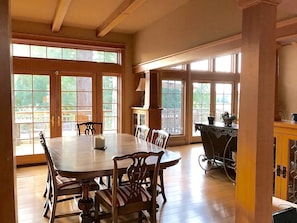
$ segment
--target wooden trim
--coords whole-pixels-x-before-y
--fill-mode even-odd
[[[10,36],[11,32],[10,15],[10,0],[5,0],[0,2],[0,28],[1,32],[0,39],[0,62],[1,66],[0,91],[1,111],[0,109],[1,124],[0,133],[1,137],[0,144],[0,168],[1,172],[0,191],[0,195],[1,199],[0,204],[0,214],[1,222],[6,223],[14,223],[18,222],[17,217],[16,181],[15,172],[15,151],[13,148],[13,136],[12,113],[11,81],[11,76],[12,66],[10,54]]]
[[[54,19],[52,25],[52,32],[59,32],[65,16],[68,10],[69,6],[71,2],[71,0],[59,0],[58,7],[56,9]]]
[[[47,59],[36,58],[20,57],[13,57],[14,72],[24,72],[24,70],[32,71],[41,69],[45,71],[45,72],[52,71],[61,70],[79,72],[91,72],[98,73],[98,71],[102,72],[115,73],[121,73],[122,71],[121,65],[109,63],[101,63],[81,61],[74,61]]]
[[[121,50],[125,48],[125,44],[115,43],[110,43],[99,41],[85,40],[72,38],[68,38],[52,36],[46,36],[40,35],[28,34],[13,32],[12,35],[12,41],[13,43],[42,44],[48,46],[66,47],[64,46],[82,49],[93,49],[91,50],[101,49],[113,51],[117,50]]]
[[[46,162],[45,155],[43,154],[33,154],[35,155],[31,155],[17,156],[16,159],[16,164],[17,166],[26,165],[43,164],[47,163]]]
[[[97,37],[103,37],[121,22],[135,10],[145,2],[145,0],[124,0],[110,15],[101,25],[101,26],[97,28]]]
[[[227,54],[231,52],[240,52],[241,42],[241,35],[239,34],[230,37],[209,43],[201,45],[197,47],[164,57],[158,59],[143,63],[133,66],[133,73],[138,73],[146,71],[163,67],[171,66],[175,64],[190,62],[196,60],[205,59],[214,55],[219,54]]]
[[[243,9],[251,7],[255,5],[257,5],[263,3],[272,5],[276,6],[277,5],[282,1],[280,0],[238,0],[238,5]]]

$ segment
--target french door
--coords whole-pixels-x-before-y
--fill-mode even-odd
[[[219,82],[211,81],[207,82],[195,81],[192,83],[193,89],[193,103],[192,101],[193,108],[192,117],[193,123],[198,122],[208,122],[207,116],[215,116],[215,121],[220,122],[221,120],[221,114],[225,112],[233,113],[234,95],[234,87],[232,82]],[[192,136],[196,136],[200,137],[200,131],[195,131],[194,124],[192,127]]]
[[[61,75],[57,75],[52,81],[52,92],[54,100],[52,101],[51,106],[51,137],[73,135],[77,134],[76,124],[79,122],[94,121],[99,121],[92,115],[96,113],[95,99],[96,95],[93,92],[93,88],[95,88],[95,77],[91,74],[87,74],[83,76],[70,73],[61,73]]]
[[[42,73],[20,74],[14,74],[13,79],[13,98],[14,124],[14,139],[17,157],[28,156],[35,156],[39,154],[43,154],[43,151],[39,144],[39,132],[43,131],[47,137],[56,137],[76,134],[76,123],[86,121],[101,121],[102,113],[98,114],[96,104],[96,95],[96,80],[94,74],[81,74],[61,72],[61,73],[56,72],[54,73]],[[27,162],[34,162],[34,159]]]

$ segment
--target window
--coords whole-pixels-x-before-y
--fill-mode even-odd
[[[234,53],[215,57],[196,60],[188,64],[179,65],[186,68],[185,72],[173,71],[172,66],[170,72],[167,73],[162,70],[162,75],[163,79],[162,84],[162,128],[174,135],[184,134],[185,128],[191,130],[192,128],[192,142],[199,141],[200,131],[196,132],[194,123],[208,122],[208,116],[215,116],[215,122],[222,122],[221,115],[223,112],[235,113],[238,118],[239,112],[238,106],[239,96],[237,91],[239,79],[238,77],[241,67],[241,53]],[[184,101],[186,97],[190,97],[192,101],[192,108],[185,115]],[[191,92],[183,88],[190,86],[183,82],[187,77],[191,80]],[[191,122],[185,120],[191,118]],[[191,78],[187,76],[191,74]]]
[[[225,55],[227,56],[216,57],[215,60],[215,71],[218,72],[231,72],[232,70],[232,55]]]
[[[13,116],[14,134],[17,159],[17,164],[23,164],[29,162],[36,163],[41,156],[35,156],[43,152],[39,142],[39,132],[43,131],[47,137],[58,137],[77,134],[76,123],[88,121],[102,121],[105,132],[115,132],[119,131],[120,125],[119,116],[121,108],[119,97],[121,73],[118,73],[121,67],[123,46],[94,46],[70,43],[46,42],[23,39],[14,39],[11,48],[14,62],[14,68],[15,72],[13,76],[14,82],[12,87],[13,93]],[[57,62],[53,60],[59,60],[59,70],[49,69],[49,67],[55,67]],[[27,62],[25,67],[18,63],[19,60]],[[43,60],[48,66],[44,67]],[[103,72],[110,72],[104,76]],[[117,65],[111,65],[106,63],[112,63]],[[71,64],[71,70],[67,67]]]
[[[177,65],[163,68],[161,69],[170,70],[186,70],[186,65],[184,64],[180,64],[182,65]]]
[[[184,130],[183,129],[184,124],[183,117],[183,96],[184,98],[183,91],[183,82],[179,80],[163,80],[162,83],[162,129],[166,130],[168,132],[173,135],[183,134]]]
[[[193,122],[207,122],[207,117],[210,116],[211,110],[210,111],[211,99],[211,84],[209,83],[202,83],[194,82],[193,85],[193,114],[192,112],[193,118]],[[195,132],[194,126],[193,124],[192,134],[195,135],[200,135],[200,132]]]
[[[22,155],[43,153],[39,143],[39,132],[42,131],[50,132],[50,103],[49,80],[49,76],[45,75],[21,74],[14,74],[14,90],[13,88],[14,99],[13,109],[14,115],[14,134],[16,149],[16,156]]]
[[[117,132],[118,126],[118,93],[118,78],[115,76],[103,76],[103,121],[103,127],[105,132],[109,131],[110,132]]]
[[[232,84],[228,83],[216,83],[216,88],[215,86],[216,92],[216,115],[215,120],[221,120],[221,114],[225,112],[229,112],[231,115],[232,111]]]
[[[92,113],[92,77],[72,76],[61,76],[61,112],[62,118],[61,116],[62,126],[62,136],[73,135],[77,135],[76,123],[79,123],[93,120]]]
[[[237,72],[240,73],[241,73],[241,53],[238,54],[237,68]]]
[[[25,44],[19,44],[13,43],[12,48],[12,52],[13,56],[23,57],[42,58],[54,59],[73,60],[79,61],[100,62],[120,64],[120,54],[117,50],[116,52],[110,51],[101,51],[89,50],[69,48],[54,47],[46,46],[41,46]]]
[[[208,71],[209,69],[209,60],[200,60],[202,61],[192,62],[190,65],[190,69],[193,70],[204,71]]]

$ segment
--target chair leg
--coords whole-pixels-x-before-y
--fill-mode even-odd
[[[143,211],[139,211],[138,214],[138,223],[142,223],[142,217],[143,219],[142,212]]]
[[[150,210],[150,222],[152,223],[156,223],[157,222],[156,217],[156,210]]]
[[[99,179],[99,183],[102,185],[104,185],[103,177],[100,177]]]
[[[43,216],[43,217],[47,217],[48,212],[49,208],[49,202],[50,201],[46,200],[44,205]]]
[[[48,190],[48,185],[50,182],[50,174],[48,170],[47,177],[45,190],[43,194],[44,199],[45,198],[47,194]]]
[[[162,170],[159,175],[160,177],[160,182],[161,192],[164,202],[168,201],[167,200],[165,193],[164,185],[163,170]]]
[[[115,208],[114,212],[112,214],[112,222],[114,223],[118,223],[118,212],[116,208]]]
[[[43,216],[46,217],[47,217],[48,212],[50,208],[52,196],[52,190],[49,175],[48,180],[50,181],[46,183],[46,192],[47,192],[46,194],[44,206]]]
[[[107,184],[109,185],[107,185],[109,189],[111,186],[111,177],[109,176],[107,176],[108,180],[107,178],[108,183]]]
[[[53,200],[51,205],[52,205],[50,218],[49,222],[52,223],[54,223],[56,210],[57,202],[57,196],[54,194],[52,198]]]

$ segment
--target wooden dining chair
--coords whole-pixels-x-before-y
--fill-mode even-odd
[[[95,222],[100,222],[101,219],[108,218],[112,218],[112,222],[117,223],[119,216],[138,212],[138,218],[142,219],[144,215],[142,211],[147,210],[150,215],[150,222],[155,223],[156,221],[156,214],[157,204],[156,199],[157,193],[156,189],[157,183],[157,178],[160,166],[160,160],[165,151],[161,151],[157,153],[153,152],[138,152],[121,156],[117,156],[113,157],[114,164],[112,189],[99,190],[95,194]],[[118,185],[118,176],[124,173],[128,175],[128,182],[123,185]],[[149,175],[151,178],[151,183],[149,188],[145,187],[143,183]],[[127,166],[127,161],[130,161],[126,170],[123,170],[123,165]],[[107,210],[104,212],[101,210]]]
[[[150,129],[148,126],[144,125],[136,125],[135,130],[135,134],[133,135],[139,139],[141,139],[147,141],[149,135]],[[120,184],[124,183],[127,179],[127,176],[125,175],[119,177]]]
[[[165,149],[166,149],[170,136],[170,134],[164,130],[161,130],[153,129],[151,135],[151,137],[150,142],[156,145]]]
[[[150,142],[164,149],[166,149],[170,137],[170,133],[166,132],[167,131],[154,129],[152,131],[151,138]],[[160,169],[159,172],[159,177],[158,190],[159,188],[158,194],[160,194],[161,192],[164,201],[166,202],[167,200],[165,193],[164,180],[163,173],[163,169]]]
[[[77,123],[77,127],[78,135],[84,134],[86,135],[103,134],[103,123],[101,122],[84,122],[82,123]]]
[[[101,122],[84,122],[82,123],[77,123],[77,127],[78,135],[84,134],[85,135],[103,134],[103,123]],[[106,181],[107,188],[108,187],[110,187],[111,181],[110,177],[108,175]],[[103,178],[104,177],[99,177],[99,184],[104,185],[105,185]]]
[[[82,212],[75,212],[56,215],[56,209],[59,202],[67,201],[81,196],[82,192],[82,188],[80,182],[73,178],[64,177],[58,174],[54,167],[43,133],[41,131],[40,136],[40,142],[44,150],[45,155],[48,167],[48,174],[49,172],[48,178],[46,198],[43,214],[44,217],[48,217],[48,211],[51,211],[49,219],[49,222],[52,223],[54,222],[56,218],[66,217],[71,216],[78,215]],[[90,185],[89,190],[94,191],[99,189],[99,185],[94,181]]]
[[[82,123],[77,123],[77,134],[79,135],[83,134],[88,135],[93,135],[97,133],[103,134],[103,123],[101,122],[84,122]],[[104,183],[103,179],[101,176],[99,179],[99,182],[102,186]],[[46,197],[47,191],[47,185],[46,187],[44,191],[43,196],[44,197]],[[107,178],[107,185],[111,186],[110,185],[110,180],[111,179]],[[48,182],[49,179],[47,179],[47,183],[48,185],[49,180]],[[48,172],[48,176],[49,178],[49,174]]]
[[[135,135],[134,133],[135,137],[136,137],[140,139],[147,140],[149,135],[150,129],[148,126],[144,125],[137,125],[135,131]]]

